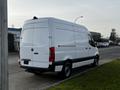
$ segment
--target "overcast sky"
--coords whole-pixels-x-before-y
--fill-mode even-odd
[[[79,16],[83,16],[83,18],[79,18],[76,23],[84,25],[91,31],[94,31],[99,32],[106,36],[108,36],[110,33],[112,28],[116,28],[116,29],[120,36],[120,0],[8,0],[8,19],[9,17],[8,24],[10,28],[13,24],[15,28],[16,27],[22,27],[23,24],[25,20],[30,19],[34,16],[41,17],[55,17],[61,19],[68,20],[66,21],[74,22],[75,18]]]

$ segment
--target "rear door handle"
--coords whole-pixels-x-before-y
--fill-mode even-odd
[[[36,54],[38,54],[38,52],[33,53]]]

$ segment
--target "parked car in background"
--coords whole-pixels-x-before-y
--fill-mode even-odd
[[[97,42],[97,47],[109,47],[109,42]]]
[[[120,42],[119,41],[118,46],[120,46]]]
[[[97,47],[109,47],[110,43],[109,39],[103,38],[101,38],[97,43]]]

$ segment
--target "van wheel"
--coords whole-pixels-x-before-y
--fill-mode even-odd
[[[63,78],[67,78],[71,76],[72,70],[72,63],[68,61],[64,64],[63,68],[62,73]]]
[[[92,62],[92,66],[98,66],[99,64],[99,56],[96,56],[93,63]]]

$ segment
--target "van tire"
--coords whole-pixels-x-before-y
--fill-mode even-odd
[[[70,61],[66,61],[63,67],[61,74],[62,74],[62,78],[67,78],[71,76],[72,72],[72,63]]]
[[[94,59],[94,63],[93,61],[92,66],[98,66],[99,64],[99,56],[97,54],[95,58]]]

